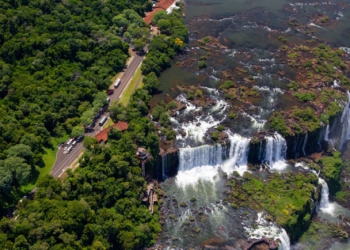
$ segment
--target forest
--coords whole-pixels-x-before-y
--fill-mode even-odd
[[[145,31],[141,16],[150,6],[148,1],[112,1],[107,2],[75,0],[58,3],[39,1],[5,3],[1,10],[2,29],[0,54],[1,58],[1,113],[3,118],[0,122],[1,133],[0,168],[3,173],[0,180],[1,210],[3,214],[17,204],[12,218],[3,217],[0,222],[0,249],[137,249],[154,244],[157,235],[161,230],[157,205],[152,215],[140,199],[146,188],[146,182],[143,177],[136,151],[139,146],[146,148],[154,158],[147,164],[148,172],[153,172],[159,149],[158,132],[154,124],[147,116],[149,112],[148,102],[159,87],[158,74],[169,65],[159,64],[160,68],[147,64],[143,87],[135,91],[127,107],[114,102],[109,108],[112,120],[128,122],[129,128],[123,132],[113,128],[109,133],[108,144],[101,146],[95,138],[86,136],[83,141],[85,150],[75,171],[68,170],[64,179],[54,179],[50,174],[38,180],[34,199],[24,198],[17,202],[23,194],[21,189],[33,176],[42,159],[44,147],[50,147],[50,138],[72,133],[88,119],[90,113],[99,106],[114,75],[124,67],[128,54],[129,45],[120,38],[131,35],[132,40],[139,39],[144,41],[144,36],[131,30]],[[164,30],[149,43],[150,55],[158,53],[170,59],[185,48],[188,32],[182,21],[181,12],[176,11],[169,15],[162,14],[160,19],[170,23],[169,29]],[[8,25],[15,21],[14,30]],[[17,41],[18,47],[9,46]]]
[[[23,196],[22,192],[20,187],[30,182],[35,182],[38,175],[38,168],[43,167],[44,148],[52,148],[51,137],[62,137],[82,131],[82,125],[87,125],[101,105],[101,100],[105,101],[107,88],[111,83],[111,79],[118,71],[122,70],[128,57],[129,44],[123,41],[119,30],[127,30],[132,31],[144,25],[142,18],[144,11],[151,8],[150,4],[147,0],[101,1],[90,0],[86,1],[27,1],[1,1],[0,8],[0,151],[0,171],[4,174],[0,175],[0,214],[2,214]],[[123,26],[115,19],[119,15],[123,15],[127,18]],[[136,23],[129,29],[132,23]]]

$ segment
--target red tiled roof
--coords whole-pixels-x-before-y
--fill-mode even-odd
[[[109,132],[111,128],[109,127],[104,129],[97,134],[95,136],[98,142],[105,141],[109,140],[108,139],[108,132]],[[128,124],[125,122],[118,122],[113,125],[114,128],[118,128],[119,130],[123,131],[128,129]]]
[[[155,13],[161,10],[165,10],[171,6],[175,1],[176,0],[159,0],[159,2],[154,7],[152,12],[148,13],[149,14],[145,17],[143,19],[148,26],[150,24]]]

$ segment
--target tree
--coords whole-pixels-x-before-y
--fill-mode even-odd
[[[140,51],[144,51],[143,50],[146,45],[146,41],[145,43],[144,39],[140,38],[136,39],[133,39],[133,44],[136,50]]]
[[[93,137],[87,136],[85,136],[83,140],[83,144],[85,148],[91,148],[95,145],[97,144],[97,139]]]
[[[161,32],[165,34],[170,34],[171,28],[172,27],[170,21],[162,19],[158,21],[157,24]]]
[[[33,153],[30,146],[22,144],[18,144],[12,147],[7,150],[7,157],[20,157],[25,159],[28,161],[32,159]]]
[[[84,134],[84,128],[81,126],[77,126],[75,127],[74,127],[71,133],[71,137],[75,137],[74,138],[78,137],[83,134]]]
[[[150,94],[152,94],[158,89],[160,85],[160,80],[159,82],[158,78],[154,72],[150,72],[143,80],[144,84],[144,88],[149,91]]]
[[[93,106],[99,108],[103,106],[105,103],[106,105],[107,94],[104,92],[98,92],[95,96],[93,104]]]
[[[157,12],[156,12],[153,17],[152,20],[152,24],[155,25],[157,24],[159,20],[164,19],[166,19],[167,13],[165,10],[161,10]]]

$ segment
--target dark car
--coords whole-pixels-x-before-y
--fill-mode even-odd
[[[83,140],[84,136],[85,135],[83,135],[79,136],[76,140],[77,142],[81,142]]]
[[[112,95],[114,93],[114,89],[109,89],[107,92],[108,95]]]

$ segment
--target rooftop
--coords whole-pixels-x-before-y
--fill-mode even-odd
[[[99,141],[97,142],[105,141],[105,143],[108,139],[108,132],[109,132],[111,128],[109,127],[104,129],[95,135],[95,138]],[[128,129],[128,124],[125,122],[118,122],[113,125],[114,128],[118,128],[119,130],[123,131]]]
[[[143,18],[145,22],[147,25],[151,24],[152,19],[155,13],[161,10],[165,10],[171,6],[176,0],[159,0],[157,4],[153,7],[153,11],[146,14],[146,17]]]

